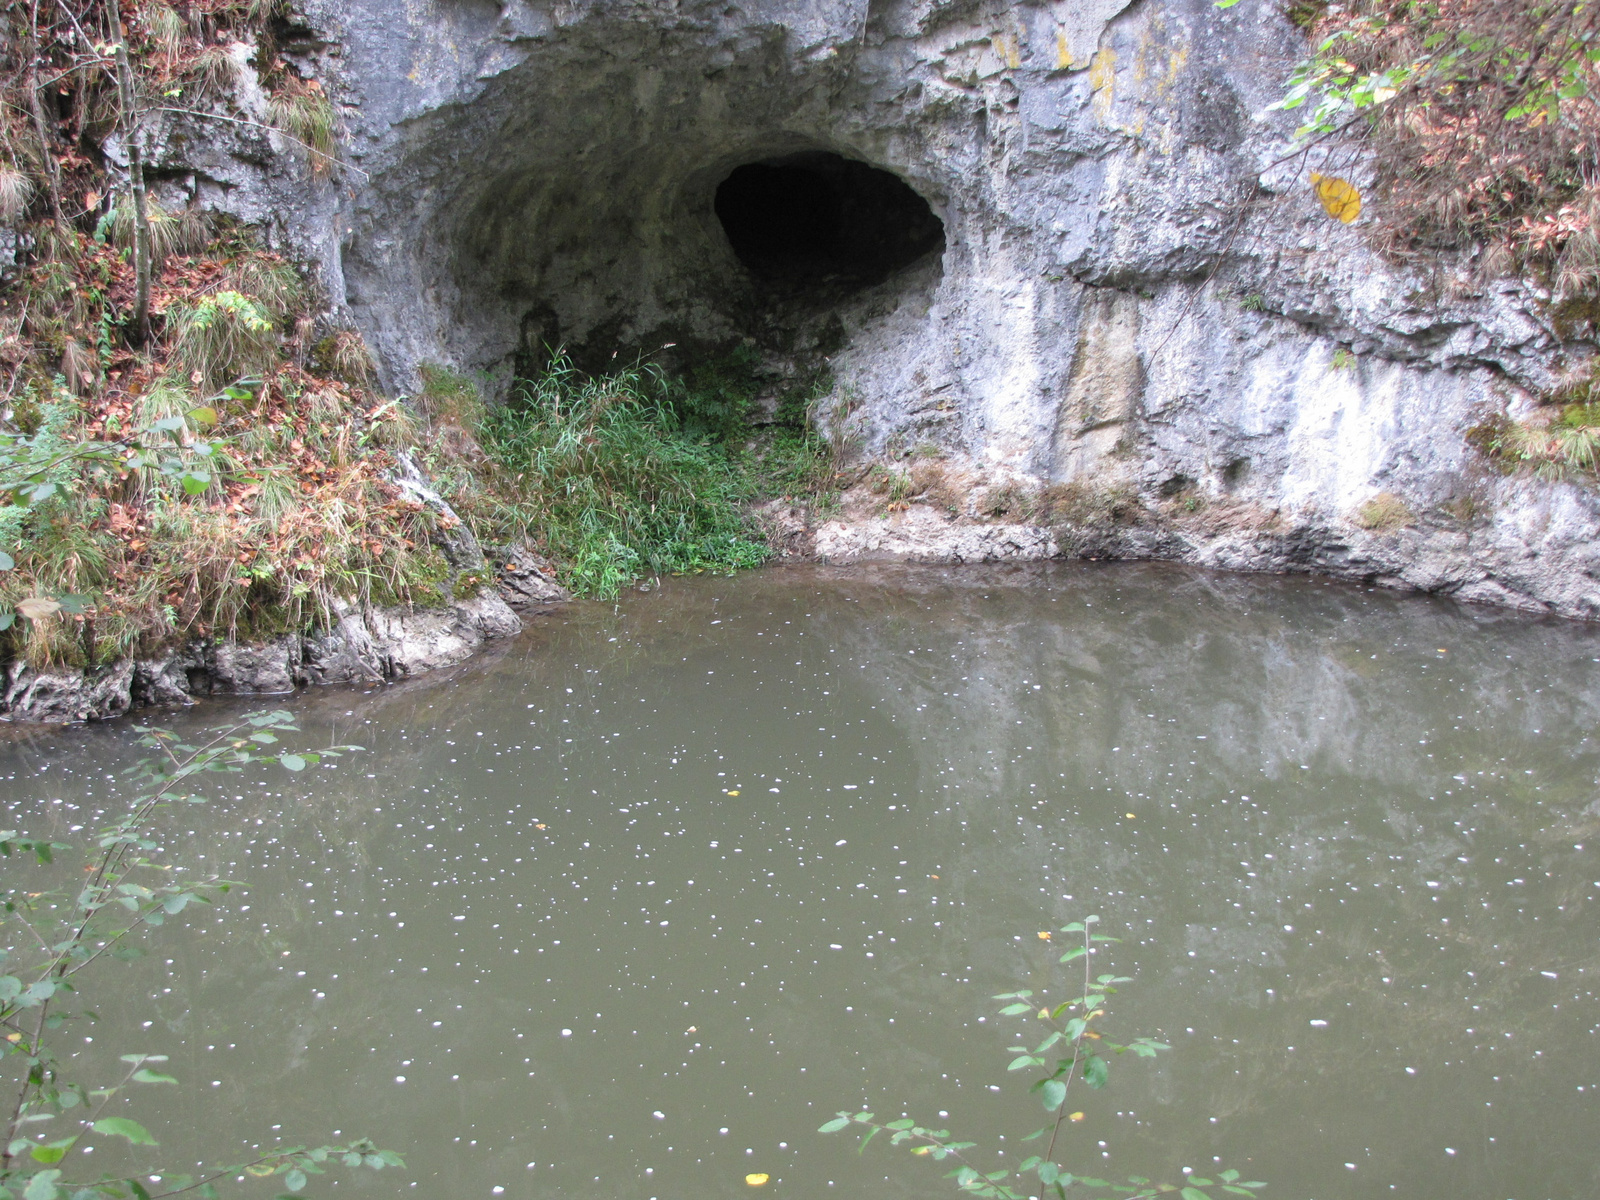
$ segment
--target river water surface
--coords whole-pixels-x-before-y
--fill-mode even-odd
[[[1002,1167],[1044,1116],[1007,1051],[1039,1023],[995,1016],[997,991],[1073,995],[1040,932],[1092,913],[1117,937],[1099,968],[1130,976],[1104,1024],[1109,1035],[1155,1035],[1173,1047],[1156,1061],[1116,1061],[1104,1092],[1078,1091],[1061,1159],[1081,1173],[1173,1179],[1231,1164],[1281,1199],[1525,1200],[1600,1196],[1600,801],[1600,630],[1315,582],[1206,575],[1155,566],[1058,565],[1002,569],[788,569],[684,581],[543,621],[498,658],[445,678],[375,692],[323,691],[295,700],[302,745],[359,742],[365,751],[295,776],[273,766],[224,780],[213,803],[167,817],[171,861],[247,884],[200,918],[151,933],[146,959],[97,967],[101,1021],[68,1036],[79,1076],[126,1051],[167,1053],[182,1088],[145,1088],[125,1110],[157,1131],[169,1162],[244,1158],[252,1145],[366,1135],[406,1156],[407,1170],[327,1175],[311,1193],[474,1198],[930,1197],[955,1192],[934,1163],[815,1130],[841,1107],[910,1115],[980,1142],[979,1165]],[[128,791],[117,770],[138,756],[126,724],[17,738],[2,748],[8,824],[74,842]],[[251,708],[230,702],[165,720],[195,729]]]

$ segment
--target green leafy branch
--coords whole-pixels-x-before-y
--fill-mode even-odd
[[[1311,56],[1296,66],[1286,84],[1286,92],[1268,109],[1290,111],[1312,103],[1310,114],[1296,132],[1296,139],[1345,131],[1355,117],[1387,104],[1409,91],[1424,97],[1473,86],[1486,72],[1501,84],[1509,97],[1499,117],[1506,122],[1525,122],[1530,128],[1560,118],[1562,104],[1590,98],[1595,64],[1600,63],[1600,51],[1586,25],[1565,23],[1560,5],[1551,5],[1537,37],[1527,45],[1481,30],[1431,26],[1426,10],[1416,6],[1405,9],[1405,20],[1417,27],[1416,52],[1407,60],[1379,70],[1366,70],[1344,51],[1348,46],[1365,44],[1384,34],[1396,18],[1380,12],[1354,19],[1318,44]],[[1230,8],[1238,0],[1220,0],[1217,8]]]
[[[154,753],[131,769],[142,788],[139,797],[121,818],[100,831],[82,888],[32,891],[17,886],[0,896],[0,928],[21,933],[21,945],[0,950],[0,1050],[22,1066],[0,1150],[0,1200],[89,1200],[100,1196],[156,1200],[139,1179],[105,1177],[88,1183],[66,1183],[64,1165],[87,1132],[117,1137],[137,1146],[158,1144],[148,1130],[130,1118],[101,1116],[107,1103],[133,1085],[176,1084],[176,1079],[155,1069],[166,1056],[140,1053],[121,1056],[127,1068],[115,1084],[91,1088],[62,1078],[49,1036],[70,1020],[95,1014],[62,1012],[59,1002],[76,990],[76,976],[104,956],[136,957],[128,936],[229,890],[231,883],[216,877],[187,881],[149,856],[160,848],[150,825],[158,812],[176,802],[201,803],[205,798],[188,789],[198,775],[238,773],[244,767],[273,761],[294,772],[357,747],[334,747],[315,752],[277,750],[282,733],[296,730],[290,714],[282,710],[250,715],[192,743],[165,729],[141,728],[139,742]],[[378,1168],[404,1165],[397,1156],[364,1141],[341,1146],[286,1147],[199,1178],[163,1174],[165,1196],[191,1193],[204,1197],[216,1196],[214,1181],[230,1175],[282,1176],[291,1194],[331,1163]],[[0,831],[0,856],[31,856],[40,866],[50,866],[66,844]]]
[[[1128,1175],[1126,1183],[1072,1172],[1056,1161],[1057,1146],[1064,1128],[1085,1118],[1083,1112],[1068,1112],[1071,1086],[1077,1079],[1093,1090],[1103,1089],[1109,1080],[1109,1054],[1152,1058],[1171,1047],[1150,1037],[1137,1037],[1124,1044],[1107,1039],[1096,1027],[1118,985],[1130,979],[1105,973],[1091,978],[1090,959],[1096,944],[1119,940],[1092,931],[1099,917],[1091,916],[1063,927],[1059,932],[1083,939],[1059,958],[1063,965],[1083,960],[1082,994],[1051,1007],[1036,1007],[1029,989],[993,997],[1008,1003],[998,1011],[1004,1017],[1032,1014],[1050,1030],[1035,1047],[1015,1046],[1008,1070],[1042,1070],[1047,1072],[1030,1087],[1054,1122],[1023,1137],[1023,1142],[1050,1136],[1043,1154],[1026,1157],[1014,1170],[983,1172],[965,1155],[976,1143],[951,1140],[950,1131],[924,1127],[909,1118],[880,1123],[872,1112],[840,1111],[818,1131],[828,1134],[859,1126],[861,1150],[882,1132],[892,1146],[908,1145],[913,1155],[956,1164],[946,1175],[963,1193],[989,1200],[1043,1200],[1049,1192],[1064,1200],[1068,1187],[1143,1200],[1174,1193],[1184,1200],[1213,1200],[1209,1189],[1251,1198],[1264,1182],[1242,1180],[1238,1170],[1224,1170],[1214,1179],[1190,1176],[1182,1184],[1156,1183],[1145,1177]],[[1038,937],[1049,942],[1053,935],[1043,931]]]

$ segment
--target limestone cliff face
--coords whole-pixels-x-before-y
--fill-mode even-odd
[[[1219,12],[1209,0],[744,0],[307,0],[284,45],[299,69],[322,76],[344,107],[350,167],[328,185],[291,177],[212,137],[173,147],[211,203],[275,225],[279,236],[319,263],[331,303],[369,336],[390,386],[405,389],[430,360],[505,378],[517,354],[554,341],[598,351],[750,337],[786,353],[829,354],[871,451],[933,443],[996,477],[1134,490],[1155,511],[1180,494],[1189,510],[1135,530],[1052,531],[1060,549],[1258,568],[1316,569],[1570,615],[1600,616],[1596,499],[1580,488],[1503,477],[1485,468],[1462,434],[1489,411],[1518,411],[1589,347],[1561,347],[1530,284],[1477,284],[1461,263],[1429,263],[1404,271],[1373,255],[1361,226],[1331,222],[1305,184],[1316,167],[1361,177],[1359,164],[1288,155],[1289,118],[1265,112],[1304,41],[1266,0]],[[737,167],[826,153],[878,167],[908,183],[943,223],[943,247],[876,279],[774,292],[739,259],[716,212],[718,187]],[[1390,532],[1362,529],[1355,514],[1379,493],[1396,495],[1413,519]]]

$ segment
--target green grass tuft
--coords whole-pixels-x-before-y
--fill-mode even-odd
[[[564,585],[578,594],[605,598],[641,575],[734,570],[758,565],[769,556],[741,507],[752,492],[724,445],[690,432],[671,403],[674,387],[664,374],[651,367],[633,367],[608,376],[588,377],[559,357],[538,378],[524,382],[511,402],[486,417],[480,439],[514,499],[501,504],[497,523],[522,528],[559,567]]]

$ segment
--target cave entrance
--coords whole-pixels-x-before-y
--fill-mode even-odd
[[[736,257],[757,281],[787,298],[827,301],[881,282],[893,273],[944,247],[944,226],[925,200],[900,178],[884,170],[828,152],[806,152],[745,164],[733,170],[715,191],[714,209]]]

